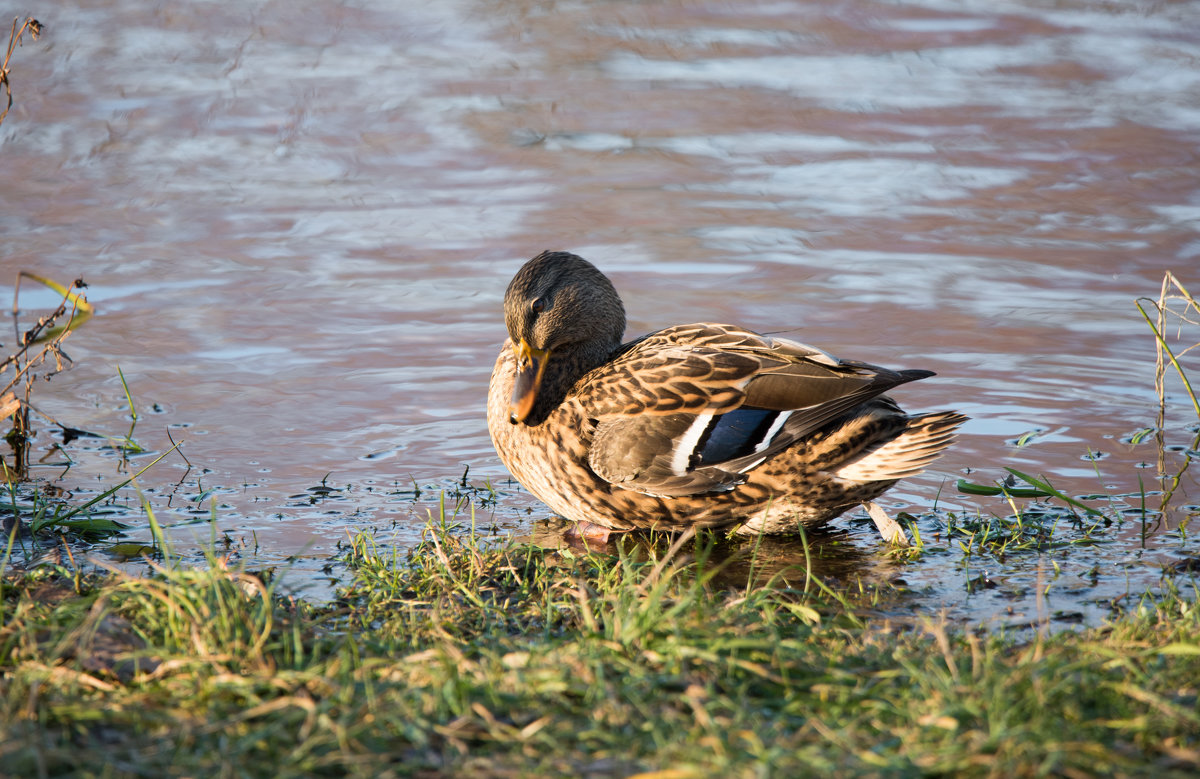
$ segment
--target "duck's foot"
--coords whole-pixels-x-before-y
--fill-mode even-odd
[[[582,521],[574,524],[565,531],[564,535],[568,542],[574,544],[578,543],[586,546],[590,542],[601,545],[607,544],[611,535],[616,531],[610,528],[585,521]]]
[[[910,543],[902,526],[888,515],[880,506],[872,501],[868,501],[863,504],[873,520],[884,541],[900,547],[909,547]]]

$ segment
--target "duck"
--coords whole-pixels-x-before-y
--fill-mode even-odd
[[[675,533],[703,529],[746,535],[787,535],[822,526],[854,507],[865,506],[884,537],[902,544],[903,530],[895,523],[886,526],[874,501],[900,479],[921,473],[953,443],[957,428],[968,419],[954,410],[908,415],[884,392],[935,375],[930,370],[895,370],[836,357],[821,349],[733,325],[705,322],[668,327],[624,343],[625,308],[613,283],[595,265],[568,251],[545,251],[524,264],[506,287],[503,309],[508,336],[494,364],[488,391],[488,431],[501,461],[517,481],[555,513],[572,522],[582,536],[607,540],[609,534],[645,530]]]

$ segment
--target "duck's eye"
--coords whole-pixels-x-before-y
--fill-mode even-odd
[[[547,305],[545,299],[541,298],[536,298],[531,304],[531,309],[533,313],[538,314],[542,313],[546,309]]]

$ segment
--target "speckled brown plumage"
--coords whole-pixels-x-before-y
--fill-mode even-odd
[[[836,358],[812,347],[722,324],[697,323],[665,329],[623,345],[624,309],[610,281],[589,262],[566,252],[546,252],[527,263],[511,281],[504,301],[509,337],[495,364],[489,389],[488,426],[498,454],[515,477],[558,515],[619,530],[736,526],[740,532],[781,533],[824,522],[883,493],[900,478],[918,473],[948,447],[964,417],[951,411],[908,417],[884,392],[900,384],[931,376],[930,371],[896,371]]]

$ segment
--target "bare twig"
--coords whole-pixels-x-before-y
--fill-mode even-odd
[[[12,29],[3,65],[0,69],[0,84],[5,90],[7,102],[5,108],[0,113],[0,122],[1,124],[14,103],[9,78],[9,64],[15,49],[20,44],[20,40],[26,31],[30,32],[30,37],[36,41],[44,29],[43,25],[35,19],[28,17],[18,30],[18,18],[14,18]]]
[[[62,350],[62,343],[74,329],[91,315],[93,308],[77,290],[87,286],[80,280],[76,280],[71,289],[27,271],[21,271],[18,275],[12,313],[16,338],[16,350],[0,362],[0,411],[0,420],[12,419],[12,426],[5,436],[13,451],[14,459],[11,471],[21,477],[26,473],[30,427],[31,397],[37,370],[52,360],[53,368],[44,376],[48,378],[61,370],[72,361]],[[18,299],[21,278],[33,279],[61,293],[63,297],[58,306],[51,314],[39,318],[34,326],[22,332],[18,318],[19,310]]]

